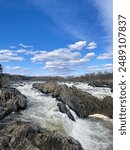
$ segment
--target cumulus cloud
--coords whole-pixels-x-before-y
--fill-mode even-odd
[[[68,47],[72,50],[80,50],[85,47],[86,47],[87,43],[86,41],[79,41],[77,42],[76,42],[73,44],[68,45]]]
[[[48,70],[54,73],[62,74],[66,75],[67,74],[73,73],[72,72],[77,70],[77,69],[82,67],[83,64],[85,64],[91,60],[91,58],[95,57],[96,56],[95,53],[86,53],[85,55],[81,55],[80,50],[85,47],[86,47],[87,43],[86,41],[80,41],[73,44],[68,45],[68,47],[66,48],[61,48],[53,50],[49,52],[45,51],[40,51],[38,52],[31,58],[32,62],[37,63],[43,63],[43,69],[44,69]]]
[[[13,55],[17,55],[12,52],[15,52],[7,49],[1,49],[0,52],[0,54]]]
[[[25,59],[21,57],[15,57],[3,55],[0,54],[0,62],[4,62],[15,61],[21,61]]]
[[[89,59],[95,56],[95,53],[93,52],[91,53],[87,53],[85,56],[85,58]]]
[[[59,48],[61,49],[57,49],[50,52],[45,51],[41,51],[38,53],[34,55],[35,56],[30,59],[34,62],[42,62],[43,64],[43,69],[49,70],[49,71],[66,75],[66,74],[70,74],[68,73],[75,71],[77,68],[82,66],[82,64],[84,64],[88,62],[88,61],[95,56],[95,53],[88,53],[84,56],[80,56],[82,55],[80,53],[76,51],[72,51],[68,48]]]
[[[21,61],[25,59],[23,57],[19,57],[16,53],[13,53],[15,52],[10,50],[4,49],[2,50],[0,50],[0,62],[4,62],[15,61]]]
[[[39,51],[28,50],[24,49],[19,49],[15,52],[17,53],[21,54],[19,53],[29,55],[31,54],[32,55],[38,53]]]
[[[111,59],[113,58],[113,54],[111,53],[104,53],[100,55],[96,58],[100,60]]]
[[[28,50],[22,49],[20,49],[15,52],[17,53],[24,53]]]
[[[44,51],[40,51],[39,53],[35,54],[33,58],[30,59],[34,62],[38,61],[42,61],[53,60],[51,59],[56,60],[67,60],[65,61],[72,59],[77,59],[80,55],[80,53],[78,52],[71,52],[69,49],[65,48],[59,48],[61,49],[57,49],[50,52]]]
[[[87,49],[89,49],[91,50],[97,48],[97,44],[94,42],[90,42],[89,44],[88,42]]]

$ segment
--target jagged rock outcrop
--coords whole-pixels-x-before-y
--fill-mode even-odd
[[[111,89],[111,92],[113,92],[113,80],[112,79],[106,80],[105,80],[99,79],[101,80],[97,80],[89,81],[89,84],[88,85],[95,87],[107,87]]]
[[[109,101],[108,98],[104,99],[104,101],[100,101],[100,100],[89,93],[82,91],[73,86],[71,87],[66,86],[68,85],[60,85],[54,82],[48,82],[46,83],[37,83],[33,84],[33,87],[39,90],[44,93],[51,93],[53,97],[54,97],[58,98],[56,99],[67,105],[73,110],[74,110],[77,115],[77,116],[85,118],[89,116],[90,115],[97,113],[102,114],[108,116],[112,118],[113,109],[113,105],[112,98],[109,98]]]
[[[74,117],[64,103],[59,103],[56,105],[60,108],[59,109],[62,113],[66,113],[71,120],[75,121],[75,118]]]
[[[83,149],[80,143],[73,138],[71,137],[66,137],[57,133],[58,132],[53,131],[49,131],[45,129],[43,129],[38,126],[28,123],[18,121],[14,121],[7,124],[4,128],[0,130],[0,149],[3,150],[83,150]]]
[[[20,93],[17,89],[13,88],[4,88],[0,89],[0,120],[4,118],[7,115],[12,112],[18,112],[18,111],[26,108],[27,102],[26,97]]]
[[[102,108],[104,112],[104,115],[109,116],[111,118],[113,118],[113,98],[111,96],[107,96],[102,100],[101,105],[102,103]]]

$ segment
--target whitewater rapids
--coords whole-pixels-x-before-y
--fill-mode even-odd
[[[73,115],[75,118],[76,122],[75,122],[68,118],[69,117],[65,114],[60,112],[57,106],[58,101],[57,103],[56,99],[44,94],[33,88],[32,87],[32,83],[24,83],[21,85],[18,84],[14,85],[19,91],[27,97],[28,101],[28,106],[26,110],[22,111],[22,116],[18,119],[20,119],[24,121],[28,121],[33,122],[38,124],[42,127],[46,128],[50,130],[56,130],[61,134],[65,135],[66,136],[71,136],[80,142],[85,150],[112,150],[112,143],[113,139],[112,134],[112,119],[110,119],[101,115],[90,116],[88,119],[84,119],[78,118],[75,113],[71,110],[70,110]]]
[[[77,88],[87,92],[91,94],[101,100],[105,97],[107,96],[111,96],[111,98],[113,94],[112,93],[110,88],[106,87],[97,87],[89,86],[88,83],[85,83],[75,82],[76,83],[72,82],[68,83],[70,82],[59,82],[59,84],[65,84],[69,87],[74,86]]]

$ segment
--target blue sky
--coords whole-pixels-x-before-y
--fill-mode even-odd
[[[21,0],[0,0],[0,62],[3,66],[4,72],[12,74],[33,75],[59,75],[63,76],[70,75],[79,75],[96,72],[112,71],[112,11],[112,0]]]

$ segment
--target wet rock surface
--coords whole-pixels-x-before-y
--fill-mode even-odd
[[[113,118],[113,100],[111,96],[107,96],[103,99],[102,103],[102,107],[104,111],[104,115],[109,116],[111,118]],[[111,109],[112,109],[112,110],[111,111]]]
[[[83,150],[83,149],[80,143],[71,137],[64,137],[56,132],[47,130],[39,127],[39,126],[24,122],[17,121],[13,121],[9,123],[4,127],[4,128],[0,130],[0,149],[3,150]]]
[[[13,88],[4,88],[0,89],[0,120],[4,118],[6,116],[12,112],[17,112],[26,108],[27,104],[27,100],[25,96],[20,93],[17,89]]]
[[[60,101],[64,104],[68,105],[72,110],[74,110],[78,117],[82,117],[85,118],[89,116],[90,115],[97,113],[105,115],[112,118],[113,110],[113,101],[112,97],[108,97],[108,96],[102,101],[100,101],[100,100],[89,93],[82,91],[73,86],[71,87],[66,86],[68,85],[60,85],[55,82],[48,82],[46,83],[37,83],[33,84],[33,88],[35,88],[42,92],[48,94],[46,93],[51,93],[53,97],[56,97],[58,101]],[[62,109],[61,112],[63,112]],[[65,110],[64,113],[66,113]]]
[[[73,115],[71,113],[67,107],[64,103],[59,103],[56,105],[60,108],[59,109],[62,113],[66,113],[71,120],[75,121],[75,119]]]
[[[111,89],[111,92],[113,92],[113,80],[94,80],[90,82],[89,80],[89,85],[95,87],[107,87]]]

